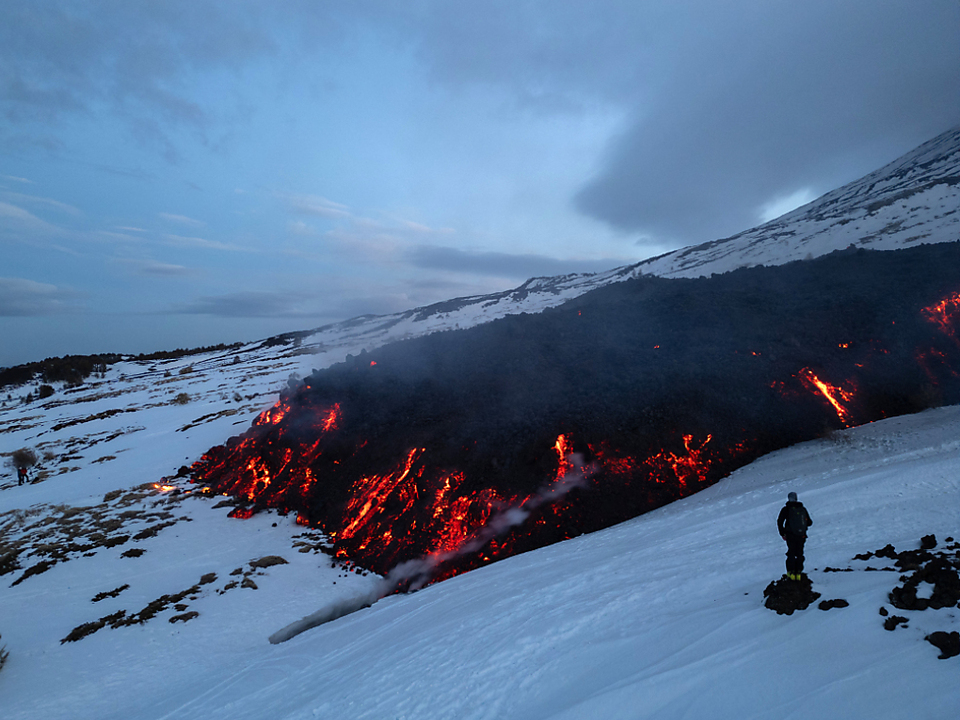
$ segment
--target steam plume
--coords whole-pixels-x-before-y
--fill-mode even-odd
[[[421,589],[434,577],[438,568],[447,562],[477,551],[492,539],[523,523],[535,509],[560,499],[573,489],[584,485],[596,468],[592,465],[585,465],[582,456],[576,452],[563,459],[567,469],[558,480],[540,488],[536,493],[519,506],[507,508],[496,514],[469,540],[454,551],[433,554],[398,564],[367,593],[344,599],[323,608],[281,629],[268,637],[271,644],[282,643],[305,631],[368,607],[380,599],[401,590],[411,592]]]

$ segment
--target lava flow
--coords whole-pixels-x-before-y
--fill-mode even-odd
[[[852,382],[848,382],[846,388],[842,386],[829,384],[818,377],[810,367],[805,367],[799,371],[798,376],[806,387],[824,397],[833,408],[841,422],[848,427],[853,424],[853,417],[849,405],[854,400],[856,389]]]
[[[508,343],[478,342],[478,349],[465,350],[458,336],[450,371],[441,358],[430,364],[418,355],[401,371],[403,355],[354,360],[315,374],[283,393],[278,404],[263,412],[244,434],[208,451],[192,468],[193,481],[234,499],[233,517],[245,518],[265,508],[296,514],[298,524],[323,530],[337,558],[397,580],[398,589],[416,588],[508,556],[610,526],[700,490],[763,453],[817,436],[839,421],[844,427],[922,408],[915,401],[930,384],[947,400],[958,396],[956,364],[960,321],[960,293],[953,294],[906,319],[879,324],[852,336],[814,337],[822,365],[808,346],[797,342],[806,358],[793,364],[783,349],[763,347],[740,355],[717,336],[687,357],[678,341],[657,352],[657,365],[643,365],[663,328],[654,325],[647,335],[612,332],[614,350],[594,352],[595,335],[578,340],[560,312],[543,314],[541,336],[551,351],[535,352],[521,345],[508,361],[500,356],[517,343],[513,320],[501,326]],[[471,376],[461,368],[491,348],[503,375],[477,360]],[[559,397],[550,394],[550,380],[568,378]],[[567,334],[563,345],[555,345],[556,324]],[[619,350],[629,339],[638,349],[634,355]],[[546,391],[526,392],[544,376]],[[569,348],[571,360],[552,356]],[[931,351],[910,351],[920,342]],[[794,329],[818,328],[814,321]]]
[[[547,468],[536,490],[525,492],[470,478],[468,472],[442,467],[427,448],[415,447],[385,472],[363,474],[351,482],[344,469],[355,467],[370,446],[365,441],[352,445],[338,440],[336,431],[342,405],[311,407],[300,392],[262,413],[245,436],[209,451],[193,468],[194,481],[208,484],[212,492],[228,494],[243,501],[230,515],[243,520],[264,507],[296,512],[300,524],[318,526],[329,535],[335,556],[385,575],[396,565],[414,560],[428,561],[432,580],[446,578],[476,566],[560,537],[570,537],[583,531],[574,526],[584,499],[567,508],[577,489],[587,493],[648,483],[658,489],[643,494],[643,511],[690,493],[707,483],[715,453],[708,452],[709,436],[696,443],[691,435],[682,435],[683,451],[660,449],[642,458],[584,445],[588,458],[575,450],[571,435],[560,433],[542,463]]]
[[[941,331],[960,345],[960,336],[957,331],[960,327],[960,292],[956,292],[937,303],[922,309],[921,313],[924,318],[938,326]]]

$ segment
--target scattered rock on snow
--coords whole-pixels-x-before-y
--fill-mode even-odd
[[[841,598],[835,599],[821,601],[818,605],[818,609],[826,611],[835,608],[843,608],[849,606],[849,602]]]
[[[908,621],[906,617],[893,615],[895,616],[888,616],[884,622],[884,628],[889,631],[895,630],[900,624],[904,624],[905,628]]]
[[[798,582],[785,577],[770,583],[764,591],[765,600],[764,604],[767,608],[775,611],[779,614],[791,614],[797,610],[804,610],[821,596],[812,590],[812,581],[804,574]]]
[[[260,569],[282,564],[288,564],[288,562],[282,557],[274,555],[268,555],[252,561],[248,564],[253,568]]]
[[[178,615],[173,616],[168,620],[172,624],[178,622],[186,622],[190,620],[199,616],[199,613],[195,611],[191,611]]]
[[[960,600],[960,575],[947,559],[940,557],[931,557],[925,564],[918,567],[909,575],[905,575],[903,585],[894,588],[889,595],[891,604],[898,609],[913,610],[937,609],[956,606]],[[935,586],[929,598],[917,597],[917,588],[922,581]]]
[[[936,647],[941,650],[941,654],[937,657],[940,659],[947,659],[955,656],[960,655],[960,632],[955,631],[951,632],[938,631],[928,635],[925,639]]]
[[[122,592],[130,587],[128,583],[121,586],[114,589],[114,590],[98,593],[91,601],[96,603],[109,598],[115,598]]]

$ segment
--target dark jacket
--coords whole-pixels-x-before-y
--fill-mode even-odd
[[[784,507],[780,511],[777,521],[778,530],[782,538],[788,535],[806,537],[806,529],[813,524],[809,514],[805,507],[798,501],[788,501]],[[798,509],[802,514],[801,520],[804,525],[801,532],[791,532],[791,529],[787,527],[789,516],[793,508]]]

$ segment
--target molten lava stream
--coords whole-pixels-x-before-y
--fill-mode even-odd
[[[925,319],[935,324],[949,337],[960,345],[960,291],[943,299],[938,303],[921,309],[921,313]]]
[[[960,377],[960,373],[954,369],[947,354],[934,348],[930,348],[928,351],[922,351],[918,350],[916,354],[916,361],[928,378],[932,385],[936,386],[940,384],[940,376],[934,371],[941,368],[954,377]]]
[[[854,423],[851,411],[845,403],[853,402],[856,390],[855,386],[849,389],[829,384],[819,378],[808,366],[799,371],[798,376],[808,389],[823,396],[835,410],[839,419],[848,427]]]

